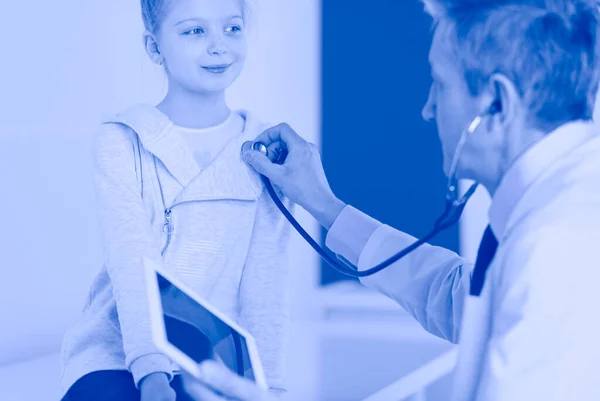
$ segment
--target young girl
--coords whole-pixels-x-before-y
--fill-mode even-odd
[[[95,178],[104,246],[104,265],[93,283],[81,319],[65,336],[62,354],[62,383],[64,400],[171,400],[175,400],[180,386],[175,365],[155,348],[152,342],[142,266],[142,257],[151,258],[176,274],[200,295],[239,323],[255,336],[268,381],[274,393],[284,391],[284,348],[289,315],[287,250],[290,227],[271,200],[258,175],[241,160],[240,150],[243,143],[254,139],[265,127],[245,111],[231,112],[225,101],[225,90],[235,81],[243,67],[247,50],[245,30],[247,4],[241,0],[141,0],[145,28],[145,47],[152,60],[163,67],[168,77],[168,94],[158,106],[138,105],[106,121],[96,135],[94,147]]]

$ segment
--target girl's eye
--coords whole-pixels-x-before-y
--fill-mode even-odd
[[[186,34],[191,35],[200,35],[204,33],[204,30],[201,28],[195,28],[191,30],[186,32]]]
[[[230,32],[234,33],[241,32],[241,27],[236,25],[235,26],[231,26],[226,29],[226,32]]]

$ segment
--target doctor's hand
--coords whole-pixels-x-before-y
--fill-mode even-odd
[[[283,149],[287,152],[287,156],[282,164],[276,164],[268,157],[259,151],[252,149],[252,142],[245,142],[242,152],[243,159],[259,173],[267,177],[288,199],[304,208],[320,222],[326,229],[330,228],[334,221],[345,206],[343,202],[336,197],[331,189],[323,169],[320,153],[317,146],[304,140],[288,124],[280,124],[266,130],[254,140],[267,146],[269,156],[277,153],[277,149]]]
[[[183,374],[183,381],[186,392],[196,401],[222,401],[226,400],[245,401],[276,401],[280,399],[277,396],[259,388],[251,381],[241,377],[231,371],[223,365],[210,360],[200,364],[201,377],[202,381],[198,381],[193,377],[187,374]]]

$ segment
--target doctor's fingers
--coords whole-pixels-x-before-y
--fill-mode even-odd
[[[184,388],[188,395],[195,401],[223,401],[228,399],[224,398],[216,394],[215,392],[199,382],[190,377],[186,377],[184,380]]]
[[[268,157],[259,151],[255,150],[245,150],[242,154],[243,160],[253,168],[260,174],[264,175],[272,181],[279,182],[282,178],[284,174],[284,167],[278,164],[273,163]]]
[[[267,148],[267,157],[273,162],[279,164],[283,164],[283,163],[287,157],[288,151],[285,145],[281,142],[272,142]]]
[[[282,123],[265,130],[255,139],[255,142],[260,142],[268,146],[275,142],[280,142],[289,150],[306,143],[306,141],[299,135],[286,123]]]
[[[213,389],[218,393],[226,397],[225,399],[230,399],[242,401],[274,401],[270,393],[261,389],[253,382],[245,378],[239,376],[230,370],[225,366],[212,361],[205,361],[200,366],[201,376],[202,380],[209,387]]]
[[[274,163],[281,164],[287,155],[287,151],[284,144],[280,142],[273,142],[266,147],[267,154],[266,155],[269,160]],[[253,146],[257,143],[265,144],[261,142],[256,142],[248,141],[243,143],[242,148],[242,156],[244,156],[247,152],[255,150]],[[259,151],[260,153],[264,154],[263,152]]]

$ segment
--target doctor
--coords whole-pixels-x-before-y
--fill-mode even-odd
[[[458,178],[478,180],[492,196],[488,226],[482,239],[475,267],[447,249],[426,245],[381,272],[360,281],[394,300],[416,318],[427,331],[460,345],[453,392],[449,399],[456,401],[600,401],[600,264],[598,248],[600,243],[600,135],[591,121],[598,81],[600,62],[597,58],[598,16],[594,1],[558,0],[428,0],[425,7],[437,23],[430,55],[433,82],[422,117],[436,121],[443,150],[445,171],[448,175],[459,138],[477,115],[483,119],[463,146],[457,171]],[[243,158],[328,229],[326,246],[364,271],[412,243],[415,238],[371,218],[336,197],[327,183],[317,147],[306,142],[286,124],[267,130],[256,140],[270,146],[283,142],[289,153],[283,165],[274,164],[257,151],[246,151]],[[248,382],[209,362],[204,365],[203,383],[186,381],[191,393],[201,400],[231,399],[250,401],[271,400]],[[402,185],[394,172],[388,185]]]

